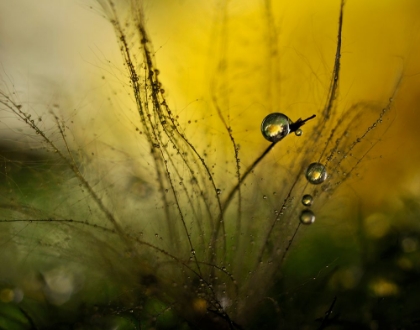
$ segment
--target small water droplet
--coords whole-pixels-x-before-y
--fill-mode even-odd
[[[302,197],[302,204],[305,206],[311,206],[313,202],[313,197],[311,195],[307,194]]]
[[[276,142],[282,139],[290,133],[290,126],[291,122],[289,118],[285,115],[281,113],[273,113],[265,117],[261,125],[261,131],[265,139],[272,142]]]
[[[220,190],[222,189],[216,189],[217,196],[218,195],[220,195],[222,191]]]
[[[308,225],[314,223],[315,219],[315,217],[314,213],[310,210],[306,209],[307,210],[303,210],[300,216],[300,222],[303,224]]]
[[[328,175],[325,166],[319,163],[313,163],[308,166],[308,167],[305,175],[308,181],[313,184],[318,184],[322,183],[326,180]]]
[[[265,195],[263,195],[263,199],[267,199],[267,196]]]
[[[296,130],[295,133],[296,136],[301,136],[303,133],[302,128],[301,130],[300,128]]]

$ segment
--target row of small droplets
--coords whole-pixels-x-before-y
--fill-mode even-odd
[[[308,166],[305,175],[308,182],[315,185],[323,183],[327,179],[328,175],[326,169],[324,165],[320,163],[313,163]],[[300,217],[300,223],[307,225],[312,224],[315,220],[315,215],[312,210],[308,209],[313,205],[313,196],[309,194],[305,194],[302,198],[301,202],[306,208],[301,212]]]
[[[292,121],[285,115],[281,113],[272,113],[265,117],[261,125],[261,131],[264,137],[269,141],[276,143],[283,139],[293,130],[291,129]],[[323,183],[328,177],[325,165],[318,163],[311,163],[306,170],[305,175],[308,182],[315,185]],[[313,197],[307,194],[302,197],[302,204],[307,207],[300,213],[300,220],[302,224],[312,224],[315,220],[315,215],[309,208],[313,202]],[[302,129],[299,127],[294,130],[296,136],[302,136]],[[316,117],[314,116],[310,117],[303,121],[299,119],[294,125],[301,123],[302,126],[306,121]]]

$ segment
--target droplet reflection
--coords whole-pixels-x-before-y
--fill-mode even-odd
[[[302,224],[308,225],[312,224],[315,220],[315,216],[313,212],[311,210],[305,209],[307,210],[303,210],[300,216],[300,220]]]
[[[308,181],[313,184],[320,184],[324,182],[327,178],[327,172],[325,166],[319,163],[313,163],[308,166],[308,167],[305,175]]]
[[[281,113],[273,113],[265,117],[261,125],[261,131],[265,139],[272,142],[278,142],[290,133],[290,126],[291,122],[289,118],[285,115]]]
[[[302,197],[302,204],[305,206],[311,206],[313,202],[313,197],[311,195],[307,194]]]

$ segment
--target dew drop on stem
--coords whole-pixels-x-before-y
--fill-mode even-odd
[[[313,163],[308,166],[305,175],[309,183],[314,184],[320,184],[324,182],[327,178],[328,176],[326,168],[323,164],[319,163]]]
[[[311,210],[307,209],[302,211],[300,217],[300,221],[302,224],[309,225],[315,222],[315,216],[313,212]]]
[[[311,206],[313,203],[313,199],[312,195],[306,194],[302,197],[302,204],[305,206]]]
[[[289,118],[285,115],[281,113],[272,113],[265,117],[261,125],[261,131],[265,139],[272,142],[278,142],[290,133],[290,126],[291,122]]]

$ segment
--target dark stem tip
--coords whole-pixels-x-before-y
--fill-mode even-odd
[[[291,124],[290,125],[290,132],[294,132],[300,128],[302,126],[308,121],[316,117],[316,116],[314,113],[313,115],[303,120],[300,118],[295,122]]]

